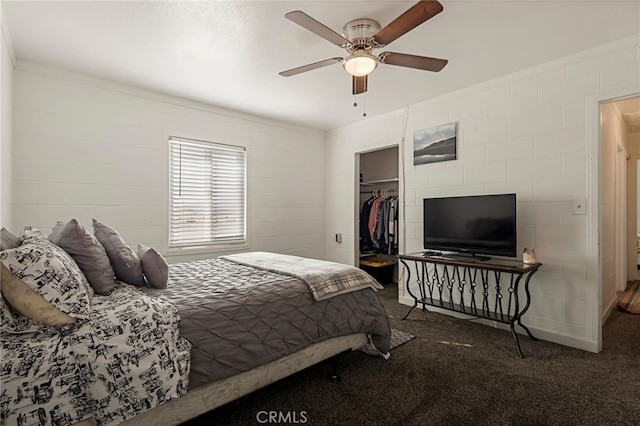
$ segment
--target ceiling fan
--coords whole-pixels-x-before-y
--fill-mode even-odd
[[[352,91],[354,95],[366,92],[368,76],[380,63],[437,72],[441,70],[449,61],[442,59],[391,52],[383,52],[376,56],[371,51],[385,46],[442,11],[444,7],[437,1],[419,1],[389,24],[382,29],[379,23],[371,19],[357,19],[344,25],[341,35],[303,12],[298,10],[285,14],[286,18],[347,51],[349,55],[344,58],[338,57],[331,58],[280,72],[280,75],[287,77],[338,63],[342,63],[346,71],[352,75]]]

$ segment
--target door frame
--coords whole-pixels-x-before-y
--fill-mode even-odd
[[[626,289],[627,275],[627,259],[628,255],[627,250],[627,185],[627,161],[629,157],[625,148],[620,142],[616,143],[615,180],[615,198],[614,213],[615,217],[614,221],[615,225],[615,271],[616,291],[623,291]]]
[[[601,158],[600,151],[602,142],[601,123],[601,105],[605,103],[620,100],[631,97],[640,96],[640,91],[637,85],[632,85],[626,87],[608,90],[587,97],[587,201],[587,266],[587,338],[593,342],[595,351],[600,352],[602,348],[602,332],[603,318],[602,295],[602,258],[600,254],[601,240],[600,229],[601,211],[600,207],[601,191]]]
[[[403,183],[403,167],[400,161],[403,155],[403,147],[402,143],[395,142],[389,143],[388,140],[386,144],[363,148],[354,152],[354,169],[355,173],[354,180],[354,202],[354,220],[355,224],[354,231],[353,265],[359,266],[360,254],[360,207],[361,209],[360,198],[361,187],[360,180],[360,169],[362,156],[374,152],[381,151],[392,148],[397,148],[398,152],[396,161],[398,161],[398,177],[397,188],[400,202],[402,202],[401,191]],[[397,227],[403,226],[400,219]],[[404,245],[404,236],[399,242]],[[400,229],[395,231],[399,233]]]

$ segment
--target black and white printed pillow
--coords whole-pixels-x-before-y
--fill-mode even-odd
[[[24,227],[19,236],[20,243],[23,244],[38,242],[48,241],[48,236],[42,231],[36,228],[29,226]]]
[[[79,278],[85,285],[90,300],[93,297],[95,293],[93,289],[81,269],[69,253],[68,253],[62,248],[56,245],[50,241],[47,234],[36,228],[27,225],[21,232],[19,237],[21,244],[36,243],[41,243],[54,245],[56,248],[61,249],[57,252],[62,256],[66,258],[66,265],[70,270],[71,273],[79,277]],[[64,225],[63,221],[58,224]]]
[[[0,261],[14,274],[45,299],[61,311],[74,318],[84,320],[89,317],[90,295],[87,289],[88,285],[83,274],[78,271],[77,265],[71,263],[67,254],[59,247],[48,242],[39,242],[23,243],[20,247],[0,252]]]

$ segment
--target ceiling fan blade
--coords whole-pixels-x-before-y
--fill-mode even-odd
[[[379,55],[380,63],[424,70],[436,72],[441,71],[448,62],[448,60],[407,54],[391,52],[384,52]]]
[[[301,11],[297,10],[285,14],[285,18],[286,18],[308,30],[336,45],[340,47],[345,47],[350,45],[350,41],[328,27]]]
[[[327,66],[337,63],[342,62],[343,58],[335,57],[321,61],[290,69],[279,73],[281,76],[288,77]]]
[[[387,45],[398,38],[439,13],[443,10],[443,6],[437,1],[420,1],[406,11],[389,24],[377,32],[372,38],[378,45]]]
[[[352,94],[355,95],[363,93],[367,91],[368,75],[357,77],[359,76],[352,76]]]

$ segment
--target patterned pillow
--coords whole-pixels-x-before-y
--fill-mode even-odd
[[[101,243],[81,225],[75,219],[71,219],[70,221],[62,226],[58,223],[49,237],[49,241],[65,250],[73,258],[84,274],[90,284],[96,292],[102,295],[107,295],[111,293],[115,287],[115,274],[106,252]]]
[[[23,281],[32,289],[57,308],[71,317],[78,319],[87,319],[89,315],[90,297],[84,276],[76,271],[77,267],[69,262],[69,258],[62,249],[48,242],[32,242],[13,249],[0,252],[0,260],[12,273]],[[34,321],[28,319],[27,323],[34,325]]]
[[[41,242],[48,242],[47,235],[42,231],[36,228],[30,226],[26,226],[20,234],[19,239],[22,244],[28,243]]]
[[[99,222],[94,219],[92,220],[94,235],[105,249],[115,273],[116,278],[126,283],[136,286],[144,286],[146,285],[141,262],[137,255],[114,228]]]
[[[5,299],[11,307],[26,317],[39,323],[58,328],[63,327],[76,321],[75,319],[64,313],[37,293],[23,281],[9,271],[4,264],[0,263],[1,277],[2,286],[0,290]]]
[[[168,281],[168,264],[161,254],[156,251],[155,249],[141,245],[138,245],[138,249],[137,254],[141,261],[144,274],[150,286],[159,289],[166,288]]]
[[[58,249],[61,248],[52,243],[44,232],[36,228],[27,225],[20,234],[20,240],[22,244],[33,243],[41,243],[53,245]],[[58,250],[59,255],[65,257],[68,263],[67,266],[73,274],[79,276],[86,288],[89,298],[91,299],[95,293],[80,268],[69,254],[64,250]],[[63,222],[57,222],[60,228],[65,225]]]

